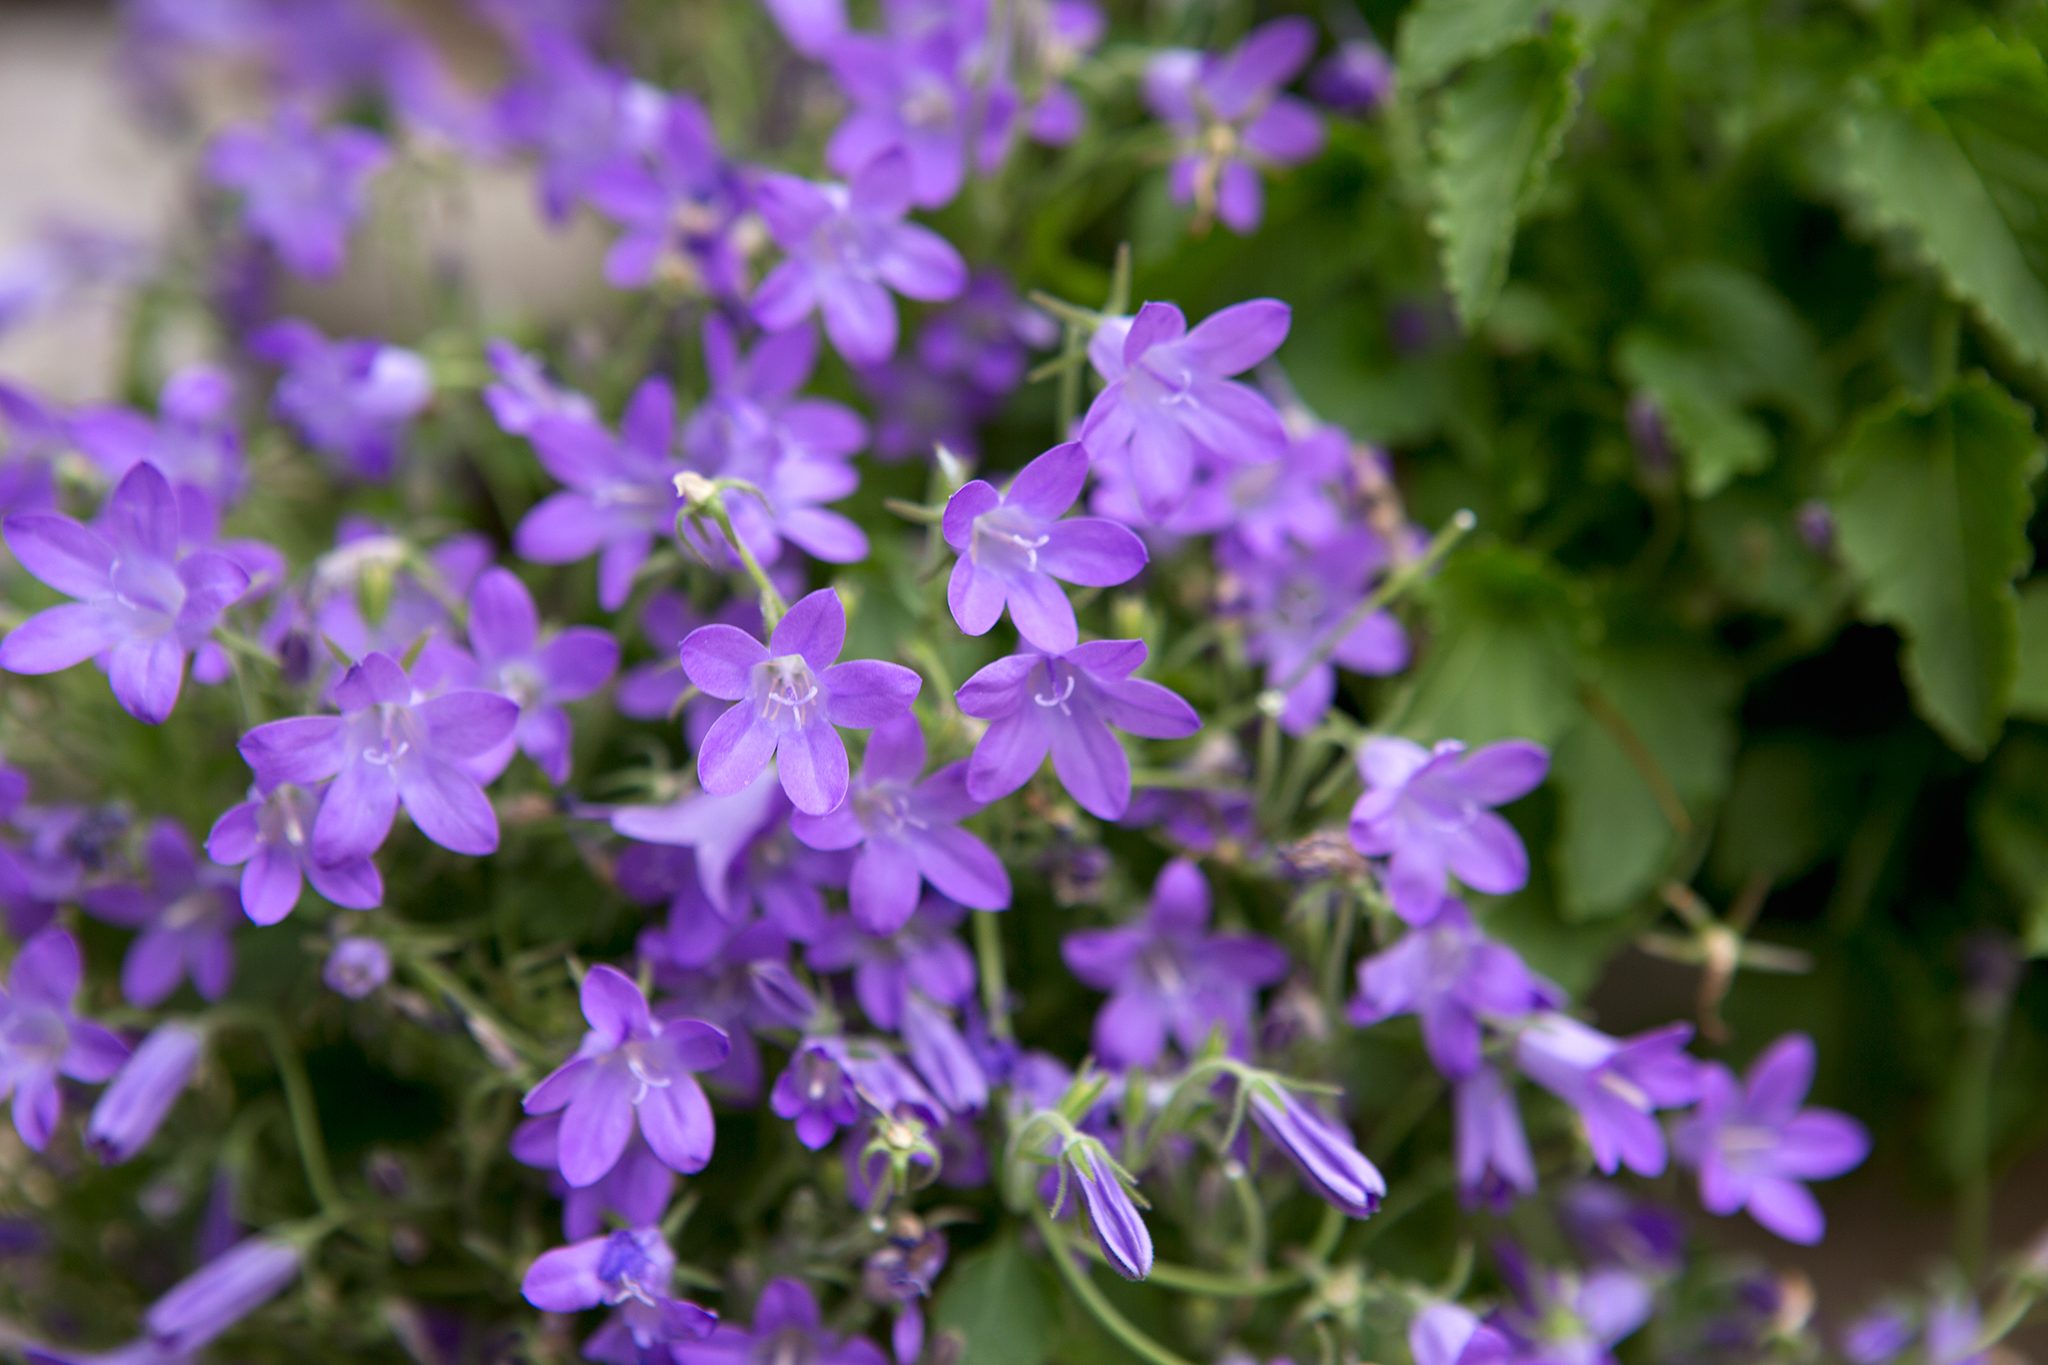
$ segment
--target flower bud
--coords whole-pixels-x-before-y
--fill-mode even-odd
[[[85,1137],[86,1144],[104,1164],[112,1165],[127,1161],[149,1142],[192,1077],[201,1052],[203,1036],[199,1030],[175,1020],[157,1027],[129,1058],[101,1096],[88,1121]]]

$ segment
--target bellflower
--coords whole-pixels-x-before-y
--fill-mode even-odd
[[[849,1057],[845,1044],[837,1038],[809,1038],[794,1051],[784,1071],[777,1078],[769,1099],[773,1113],[793,1124],[800,1142],[814,1152],[828,1144],[839,1129],[857,1122],[861,1112],[856,1083],[849,1071]]]
[[[615,1166],[594,1184],[579,1188],[568,1185],[559,1175],[561,1112],[522,1121],[515,1130],[509,1144],[512,1156],[526,1166],[550,1172],[552,1192],[563,1201],[564,1235],[577,1242],[600,1234],[610,1215],[627,1227],[656,1226],[670,1206],[676,1179],[675,1173],[661,1163],[636,1129]]]
[[[1268,358],[1286,337],[1292,316],[1287,305],[1263,298],[1225,308],[1190,331],[1181,310],[1169,303],[1146,303],[1134,318],[1105,320],[1089,344],[1090,362],[1106,383],[1087,412],[1080,437],[1092,458],[1126,465],[1142,512],[1155,523],[1170,517],[1186,499],[1200,469],[1212,465],[1233,466],[1278,458],[1288,446],[1285,428],[1271,403],[1252,388],[1229,379]]]
[[[1375,533],[1364,528],[1338,534],[1313,549],[1292,551],[1275,558],[1218,557],[1233,569],[1239,589],[1237,607],[1246,623],[1245,656],[1264,665],[1265,685],[1280,689],[1301,673],[1288,689],[1278,723],[1288,734],[1305,735],[1323,719],[1335,697],[1337,665],[1365,675],[1386,676],[1407,667],[1411,652],[1406,634],[1391,612],[1376,611],[1345,630],[1328,649],[1324,643],[1341,627],[1388,563],[1383,544]]]
[[[1055,772],[1074,801],[1099,818],[1115,820],[1127,810],[1130,797],[1130,761],[1110,727],[1148,738],[1181,739],[1198,731],[1201,719],[1181,697],[1161,685],[1129,676],[1148,656],[1143,640],[1088,641],[1065,653],[1023,653],[998,660],[975,673],[957,690],[956,701],[965,713],[991,722],[969,761],[968,792],[977,800],[991,802],[1019,788],[1035,773],[1050,751]]]
[[[148,1144],[191,1079],[201,1057],[204,1035],[199,1029],[175,1020],[159,1025],[134,1051],[101,1095],[88,1120],[84,1142],[104,1165],[126,1162]]]
[[[737,296],[745,270],[745,252],[735,232],[745,201],[739,173],[726,161],[704,107],[687,95],[669,94],[658,132],[646,148],[630,152],[591,174],[583,188],[584,198],[623,229],[604,262],[607,281],[619,288],[641,287],[659,278],[692,284],[718,297]]]
[[[656,1227],[617,1230],[545,1252],[527,1270],[521,1289],[528,1302],[546,1312],[573,1313],[602,1305],[618,1311],[583,1348],[586,1359],[631,1362],[666,1358],[669,1345],[706,1338],[718,1320],[714,1313],[670,1295],[675,1266],[674,1256]]]
[[[1415,1365],[1511,1365],[1515,1358],[1513,1344],[1504,1335],[1482,1322],[1471,1310],[1452,1302],[1433,1302],[1421,1309],[1410,1323],[1407,1339]]]
[[[594,420],[595,412],[586,396],[555,384],[548,376],[540,359],[504,341],[495,339],[485,343],[485,355],[496,381],[483,387],[482,396],[499,428],[510,435],[529,436],[542,419],[552,417]]]
[[[1490,808],[1519,799],[1544,781],[1549,756],[1541,746],[1525,741],[1506,741],[1471,750],[1457,741],[1443,741],[1430,751],[1399,737],[1375,737],[1359,748],[1358,767],[1367,787],[1350,814],[1352,843],[1367,856],[1389,857],[1386,884],[1394,909],[1411,924],[1428,923],[1446,903],[1450,875],[1481,893],[1506,894],[1520,889],[1528,879],[1528,857],[1517,832]]]
[[[1510,1293],[1490,1322],[1517,1347],[1513,1359],[1535,1365],[1541,1362],[1568,1362],[1572,1365],[1616,1365],[1613,1347],[1647,1323],[1655,1303],[1650,1283],[1641,1273],[1622,1267],[1603,1267],[1581,1272],[1529,1266],[1517,1250],[1504,1245],[1498,1252],[1501,1275]]]
[[[850,918],[833,919],[806,949],[805,959],[813,971],[824,973],[853,972],[854,997],[875,1027],[892,1032],[899,1030],[908,1003],[915,995],[956,1008],[967,1006],[975,994],[976,972],[973,959],[956,932],[966,912],[953,901],[934,895],[926,897],[909,923],[885,934],[867,931]]]
[[[1259,1084],[1252,1087],[1248,1109],[1255,1125],[1287,1156],[1316,1195],[1353,1218],[1368,1218],[1378,1210],[1387,1190],[1385,1180],[1371,1161],[1360,1152],[1347,1130],[1312,1104],[1281,1086]]]
[[[338,463],[343,471],[370,480],[386,480],[394,472],[406,428],[433,398],[433,383],[426,361],[413,351],[366,338],[331,341],[303,320],[283,320],[262,329],[249,338],[250,353],[282,368],[272,406],[312,446]]]
[[[529,1115],[565,1110],[560,1131],[560,1171],[573,1187],[593,1185],[615,1166],[636,1126],[658,1158],[672,1169],[685,1174],[701,1170],[710,1160],[715,1134],[710,1106],[694,1073],[715,1067],[725,1061],[731,1047],[725,1032],[696,1019],[655,1020],[633,980],[609,966],[595,966],[585,976],[581,992],[582,1009],[591,1027],[574,1056],[528,1092],[522,1105]]]
[[[1483,935],[1463,905],[1452,899],[1429,924],[1411,930],[1396,944],[1361,962],[1357,969],[1358,990],[1347,1015],[1355,1025],[1368,1026],[1405,1013],[1417,1015],[1432,1062],[1445,1077],[1457,1082],[1473,1074],[1481,1065],[1481,1027],[1486,1020],[1513,1020],[1539,1009],[1555,1009],[1564,999],[1559,989],[1531,973],[1514,950]]]
[[[855,922],[870,933],[888,934],[903,926],[917,909],[920,884],[926,882],[963,905],[984,911],[1008,908],[1011,883],[999,860],[981,839],[957,827],[957,822],[981,808],[966,792],[966,762],[949,764],[921,781],[927,748],[917,718],[906,713],[878,726],[869,740],[859,777],[851,782],[847,799],[823,816],[797,812],[790,822],[797,837],[810,847],[828,850],[855,849],[849,885],[849,902]]]
[[[595,60],[581,43],[566,34],[545,31],[535,34],[525,53],[528,69],[513,80],[500,99],[499,119],[508,136],[537,152],[541,161],[540,194],[543,210],[550,222],[565,222],[574,203],[619,157],[645,151],[659,137],[667,105],[661,92]]]
[[[1533,1193],[1538,1185],[1534,1160],[1513,1092],[1497,1070],[1484,1064],[1453,1083],[1454,1155],[1461,1201],[1468,1206],[1504,1210],[1516,1199]]]
[[[1059,339],[1059,328],[1052,318],[1021,299],[1010,281],[1000,271],[976,270],[957,299],[934,312],[919,332],[915,355],[921,369],[940,376],[967,380],[975,389],[992,396],[1007,396],[1024,381],[1032,352],[1050,349]]]
[[[781,174],[764,175],[757,189],[757,206],[775,241],[789,256],[762,280],[752,303],[755,320],[771,331],[787,330],[814,312],[820,313],[833,346],[852,365],[870,365],[886,360],[895,350],[899,327],[892,291],[916,300],[937,301],[957,296],[966,285],[966,265],[955,249],[931,230],[903,221],[912,199],[912,173],[907,156],[892,150],[859,167],[848,184],[820,184]]]
[[[223,814],[208,833],[206,848],[209,858],[224,866],[241,866],[240,898],[243,910],[255,924],[277,924],[295,908],[306,882],[330,902],[347,909],[370,909],[382,903],[382,877],[367,857],[359,856],[326,865],[312,857],[311,840],[328,788],[312,791],[284,782],[266,791],[253,789],[249,798]]]
[[[469,643],[477,664],[476,685],[511,699],[520,707],[513,736],[518,746],[557,786],[567,779],[573,730],[562,704],[589,696],[604,686],[616,670],[620,649],[610,634],[595,627],[569,627],[542,643],[536,606],[523,583],[506,569],[494,568],[481,575],[470,597]]]
[[[283,1291],[299,1275],[302,1259],[300,1248],[290,1243],[260,1235],[242,1240],[174,1286],[153,1304],[143,1318],[148,1341],[173,1359],[187,1359]]]
[[[864,1337],[842,1337],[826,1329],[819,1307],[810,1290],[799,1280],[783,1277],[769,1281],[757,1302],[750,1328],[723,1322],[702,1342],[679,1342],[670,1348],[674,1365],[735,1365],[739,1362],[793,1361],[811,1365],[887,1365],[883,1352]]]
[[[1175,858],[1159,874],[1144,919],[1135,925],[1067,934],[1062,942],[1062,957],[1078,980],[1111,996],[1095,1020],[1093,1048],[1106,1063],[1119,1067],[1149,1067],[1160,1059],[1171,1039],[1189,1059],[1199,1055],[1212,1034],[1220,1031],[1234,1052],[1245,1049],[1257,991],[1282,979],[1289,965],[1284,948],[1254,935],[1210,933],[1211,901],[1209,885],[1193,862]]]
[[[364,1000],[384,985],[390,976],[392,964],[388,949],[377,939],[357,936],[339,938],[323,965],[322,981],[330,989],[350,1000]]]
[[[1369,114],[1381,108],[1393,94],[1396,81],[1394,62],[1380,46],[1369,38],[1356,38],[1341,43],[1336,51],[1319,63],[1310,78],[1309,89],[1314,98],[1328,108],[1349,114]]]
[[[1701,1202],[1710,1213],[1724,1217],[1746,1209],[1759,1224],[1789,1241],[1807,1246],[1819,1242],[1825,1230],[1824,1215],[1803,1182],[1840,1176],[1860,1164],[1870,1151],[1870,1136],[1861,1124],[1834,1110],[1801,1107],[1812,1082],[1816,1049],[1808,1036],[1794,1033],[1778,1040],[1759,1057],[1742,1082],[1718,1063],[1701,1066],[1699,1105],[1677,1128],[1673,1141],[1681,1161],[1699,1171]]]
[[[668,533],[682,504],[672,482],[680,467],[675,458],[675,408],[673,392],[667,381],[656,376],[641,383],[630,400],[616,437],[593,419],[549,416],[536,423],[531,442],[544,468],[565,487],[531,508],[518,527],[513,541],[519,556],[539,564],[566,564],[599,555],[599,603],[607,612],[623,607],[636,575],[659,537]]]
[[[1297,164],[1319,152],[1323,141],[1322,123],[1309,104],[1279,92],[1307,63],[1315,48],[1316,28],[1308,18],[1288,17],[1262,24],[1226,55],[1169,50],[1156,55],[1144,76],[1146,104],[1175,134],[1181,145],[1171,173],[1170,190],[1175,203],[1193,202],[1204,216],[1213,211],[1228,228],[1243,235],[1256,230],[1264,214],[1259,169]]]
[[[0,640],[0,669],[29,675],[55,672],[104,654],[113,693],[124,710],[144,723],[160,724],[175,707],[189,655],[207,641],[225,609],[246,594],[250,575],[226,555],[212,551],[180,552],[181,514],[166,477],[152,465],[137,464],[125,474],[109,498],[103,519],[106,535],[59,514],[25,513],[7,517],[4,526],[8,546],[30,574],[75,600],[34,614]]]
[[[1143,1280],[1150,1272],[1153,1261],[1153,1242],[1133,1195],[1135,1180],[1116,1163],[1100,1140],[1086,1135],[1067,1138],[1060,1152],[1060,1161],[1079,1190],[1081,1206],[1098,1243],[1114,1269],[1128,1280]]]
[[[876,157],[895,151],[907,162],[912,203],[927,209],[945,206],[960,192],[970,155],[982,154],[986,165],[1001,156],[1001,104],[1014,102],[1007,94],[976,85],[972,62],[975,36],[952,24],[912,33],[845,33],[825,53],[833,75],[852,107],[827,144],[826,164],[841,176],[852,176]]]
[[[329,278],[343,266],[349,233],[364,212],[367,181],[390,160],[385,141],[367,130],[348,126],[316,127],[302,110],[285,106],[267,126],[241,125],[222,132],[207,150],[206,172],[210,180],[241,195],[245,220],[251,232],[269,243],[289,270],[313,278]]]
[[[843,802],[850,782],[845,748],[835,726],[867,730],[908,711],[922,685],[917,673],[898,664],[869,660],[836,663],[845,636],[845,614],[836,592],[827,587],[796,601],[773,631],[767,646],[735,627],[716,624],[698,628],[682,643],[681,659],[691,682],[708,695],[736,703],[715,722],[699,749],[697,771],[705,792],[718,796],[748,787],[774,757],[782,787],[799,812],[823,816]]]
[[[901,1033],[910,1062],[944,1108],[954,1114],[973,1114],[985,1109],[989,1096],[989,1078],[980,1060],[949,1014],[923,997],[912,995],[906,1002],[901,1021]]]
[[[1067,146],[1081,134],[1086,118],[1085,108],[1074,90],[1064,82],[1100,42],[1107,25],[1101,9],[1091,0],[1052,0],[1051,4],[1016,17],[1019,24],[1038,23],[1030,46],[1039,56],[1041,80],[1036,101],[1025,114],[1025,129],[1032,139],[1048,146]]]
[[[199,489],[213,504],[228,505],[240,497],[246,478],[240,441],[233,424],[234,383],[226,372],[211,365],[195,365],[179,371],[166,381],[159,395],[159,416],[155,421],[126,407],[90,407],[74,415],[70,423],[71,440],[112,479],[119,480],[138,464],[151,463],[178,489]],[[196,528],[184,527],[185,535],[196,539]],[[191,503],[180,501],[189,518]]]
[[[139,931],[124,960],[120,981],[124,997],[137,1008],[153,1008],[167,999],[188,976],[200,997],[213,1002],[225,995],[235,970],[232,931],[239,919],[234,876],[217,867],[202,865],[190,838],[175,822],[164,820],[152,827],[143,851],[148,880],[146,885],[117,884],[88,888],[84,897],[86,908],[98,918]]]
[[[370,856],[383,842],[401,803],[423,835],[451,851],[479,856],[497,849],[499,823],[488,799],[464,765],[486,755],[512,733],[518,714],[514,702],[472,688],[420,700],[403,666],[379,651],[350,668],[329,693],[341,716],[302,716],[261,725],[242,737],[239,748],[263,789],[290,782],[304,787],[333,777],[313,822],[311,850],[314,861],[330,867]]]
[[[1075,649],[1079,630],[1072,608],[1057,580],[1095,587],[1115,586],[1133,578],[1149,560],[1143,542],[1125,526],[1100,517],[1060,518],[1079,496],[1088,471],[1088,455],[1078,442],[1053,447],[1025,466],[1002,492],[979,478],[966,484],[949,499],[942,525],[945,538],[958,555],[948,586],[948,603],[956,623],[969,635],[987,634],[1007,607],[1025,641],[1051,654]]]
[[[1657,1110],[1690,1104],[1700,1093],[1698,1066],[1683,1050],[1693,1031],[1689,1025],[1674,1024],[1622,1041],[1561,1014],[1544,1012],[1521,1024],[1514,1038],[1514,1057],[1522,1072],[1577,1110],[1597,1167],[1607,1175],[1624,1166],[1638,1174],[1653,1177],[1662,1173],[1667,1157],[1664,1133],[1654,1115]]]
[[[82,985],[82,960],[76,940],[63,929],[46,928],[24,942],[10,969],[6,992],[0,992],[0,1100],[12,1095],[14,1124],[23,1142],[34,1151],[44,1150],[61,1114],[60,1076],[87,1083],[101,1083],[115,1074],[128,1054],[128,1048],[110,1031],[73,1013],[72,1002]]]

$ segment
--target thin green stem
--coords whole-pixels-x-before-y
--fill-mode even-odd
[[[788,609],[788,604],[767,574],[763,566],[734,529],[729,513],[723,504],[722,497],[715,497],[706,504],[708,511],[735,552],[757,591],[763,616],[763,634],[772,632]]]
[[[2002,1002],[1992,1008],[1976,1013],[1969,1019],[1959,1066],[1958,1099],[1964,1167],[1956,1207],[1957,1258],[1972,1279],[1981,1273],[1989,1252],[1991,1213],[1991,1105],[1998,1053],[2003,1032],[2005,1011]]]
[[[470,1020],[472,1029],[479,1024],[488,1029],[523,1059],[535,1067],[544,1067],[550,1064],[551,1054],[522,1031],[509,1024],[441,965],[425,957],[403,956],[401,965],[426,988],[445,997]]]
[[[259,1027],[273,1056],[282,1082],[289,1118],[308,1184],[322,1215],[337,1222],[343,1217],[343,1205],[333,1177],[309,1080],[302,1059],[281,1024],[266,1017]]]
[[[1007,1041],[1012,1037],[1005,964],[997,912],[973,911],[973,931],[984,1009],[995,1037]]]
[[[1076,1259],[1064,1231],[1035,1202],[1032,1209],[1033,1221],[1050,1249],[1056,1268],[1085,1308],[1124,1346],[1150,1365],[1193,1365],[1188,1360],[1155,1341],[1129,1321],[1109,1302]]]
[[[1271,1297],[1302,1288],[1310,1278],[1305,1272],[1292,1270],[1272,1275],[1244,1275],[1213,1271],[1155,1260],[1145,1282],[1189,1293],[1220,1298]],[[1111,1265],[1106,1254],[1088,1241],[1079,1241],[1073,1245],[1098,1264]]]

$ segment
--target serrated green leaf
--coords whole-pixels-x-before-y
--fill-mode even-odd
[[[1517,737],[1552,745],[1577,718],[1578,634],[1582,614],[1569,588],[1544,561],[1503,546],[1483,546],[1457,552],[1428,591],[1434,632],[1415,676],[1402,730],[1426,742],[1452,737],[1474,744]]]
[[[1738,477],[1765,469],[1771,461],[1772,445],[1769,430],[1732,399],[1708,357],[1683,347],[1661,335],[1641,331],[1624,338],[1617,356],[1617,367],[1631,385],[1652,398],[1684,462],[1687,488],[1697,497],[1709,497]]]
[[[2048,579],[2034,579],[2021,586],[2017,600],[2017,667],[2010,708],[2011,715],[2031,720],[2048,720]]]
[[[965,1359],[995,1365],[1041,1365],[1049,1359],[1055,1338],[1047,1329],[1056,1311],[1053,1296],[1047,1291],[1042,1264],[1027,1255],[1014,1236],[1006,1236],[961,1260],[943,1279],[933,1309],[934,1330],[958,1332],[965,1341]]]
[[[1936,42],[1915,64],[1863,85],[1845,117],[1843,172],[1848,189],[1877,225],[1905,233],[1948,283],[2031,364],[2048,366],[2048,66],[2038,51],[1978,29]]]
[[[1592,29],[1619,10],[1615,0],[1487,0],[1423,0],[1404,15],[1396,44],[1397,68],[1404,87],[1417,92],[1434,85],[1465,63],[1487,57],[1510,45],[1538,35],[1552,15],[1562,10]]]
[[[2028,567],[2029,551],[2025,530],[2034,503],[2029,483],[2041,453],[2025,408],[1984,377],[1977,376],[1957,384],[1931,404],[1898,403],[1863,420],[1833,459],[1833,505],[1842,557],[1860,582],[1864,618],[1891,624],[1905,637],[1904,669],[1921,714],[1961,753],[1979,757],[1996,738],[2010,704],[2017,667],[2017,599],[2013,582]]]
[[[1549,33],[1511,45],[1470,66],[1445,89],[1431,141],[1430,185],[1435,205],[1429,224],[1439,243],[1443,276],[1459,316],[1468,330],[1485,317],[1506,280],[1510,255],[1519,222],[1541,189],[1579,104],[1577,74],[1585,55],[1569,22],[1557,21]]]

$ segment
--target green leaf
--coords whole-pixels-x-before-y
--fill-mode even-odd
[[[1905,639],[1904,670],[1921,714],[1962,754],[1980,757],[1997,736],[2011,702],[2018,661],[2016,579],[2029,564],[2026,528],[2034,501],[2029,485],[2042,453],[2025,408],[1981,375],[1957,384],[1929,405],[1903,401],[1862,420],[1833,460],[1833,499],[1841,556],[1860,582],[1864,618],[1893,625]]]
[[[1843,176],[1851,193],[1879,228],[1901,231],[1940,273],[1947,285],[2033,365],[2048,365],[2048,68],[2039,52],[1981,29],[1938,40],[1913,64],[1862,85],[1845,118]]]
[[[1470,329],[1485,317],[1506,280],[1517,224],[1540,192],[1579,103],[1577,75],[1585,56],[1570,23],[1558,20],[1547,34],[1511,45],[1468,67],[1444,92],[1431,140],[1432,230],[1440,244],[1443,275],[1463,324]]]
[[[1626,910],[1655,886],[1683,838],[1704,825],[1731,778],[1735,743],[1733,707],[1738,690],[1735,677],[1708,652],[1688,647],[1650,646],[1604,650],[1589,666],[1585,718],[1571,729],[1557,748],[1552,771],[1560,807],[1558,836],[1553,846],[1560,912],[1568,921],[1603,917]]]
[[[1006,1234],[994,1243],[962,1259],[946,1276],[932,1309],[934,1330],[959,1332],[965,1341],[965,1359],[997,1365],[1041,1365],[1049,1359],[1054,1337],[1046,1329],[1056,1310],[1055,1298],[1048,1291],[1043,1263],[1027,1255],[1014,1236]]]
[[[1637,332],[1624,338],[1616,360],[1619,370],[1632,385],[1653,399],[1676,447],[1684,458],[1687,486],[1696,497],[1709,497],[1739,476],[1759,472],[1771,463],[1772,441],[1768,429],[1732,399],[1708,357],[1677,346],[1661,336]]]
[[[1579,717],[1577,639],[1583,614],[1571,590],[1547,563],[1525,553],[1495,544],[1456,551],[1428,591],[1435,631],[1414,678],[1402,730],[1425,742],[1452,737],[1475,745],[1515,736],[1550,745]]]
[[[2011,715],[2030,720],[2048,720],[2048,579],[2034,579],[2021,586],[2017,599],[2017,668],[2010,708]]]
[[[1989,871],[2020,905],[2025,949],[2032,956],[2048,956],[2048,779],[2048,747],[2032,735],[2002,747],[1988,781],[1979,791],[1972,813],[1973,830]]]
[[[1593,27],[1619,10],[1618,0],[1567,0],[1562,6],[1555,0],[1423,0],[1404,15],[1396,44],[1398,72],[1403,87],[1416,92],[1433,86],[1465,63],[1484,58],[1510,45],[1540,34],[1549,16],[1562,9]]]

